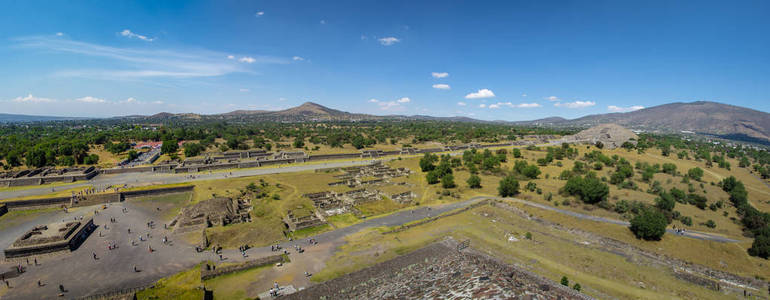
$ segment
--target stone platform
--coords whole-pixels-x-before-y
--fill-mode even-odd
[[[10,246],[3,251],[6,259],[42,254],[61,251],[71,251],[77,249],[96,228],[92,218],[82,220],[76,220],[64,222],[59,222],[37,226],[25,233],[20,237]]]

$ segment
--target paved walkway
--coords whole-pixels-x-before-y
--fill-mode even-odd
[[[158,220],[156,211],[135,206],[131,201],[111,205],[94,219],[99,227],[77,251],[41,258],[41,265],[28,267],[29,271],[11,280],[12,289],[5,296],[14,299],[50,299],[56,296],[59,284],[63,284],[68,291],[65,297],[72,298],[149,284],[159,279],[190,268],[202,261],[219,261],[219,256],[209,251],[197,254],[192,245],[184,243],[180,237],[165,230],[161,224],[152,229],[146,227],[146,222],[153,219]],[[309,246],[306,240],[285,242],[280,245],[289,251],[292,262],[282,270],[273,270],[274,275],[280,275],[283,280],[280,284],[293,284],[297,286],[306,286],[310,284],[307,278],[295,275],[307,271],[312,273],[319,272],[324,266],[324,261],[333,254],[338,245],[344,244],[346,236],[368,228],[383,226],[395,226],[437,215],[467,206],[478,201],[504,198],[479,196],[463,201],[431,207],[423,207],[398,212],[378,218],[372,218],[351,226],[319,234],[313,237],[319,244]],[[24,232],[36,224],[74,217],[92,210],[96,207],[87,207],[68,214],[63,212],[47,213],[32,221],[3,232],[0,236],[0,245],[6,245],[19,235],[9,233]],[[503,199],[571,216],[615,225],[628,226],[628,222],[583,214],[515,198]],[[275,254],[266,246],[247,250],[248,257],[244,257],[235,249],[223,250],[222,255],[227,261],[238,262]],[[679,236],[719,242],[736,242],[736,240],[701,232],[686,232]],[[137,243],[138,235],[148,233],[152,236],[146,241]],[[159,240],[166,235],[174,242],[170,245],[163,245]],[[13,267],[13,263],[3,262],[0,266],[0,270],[7,270]],[[295,253],[294,244],[307,249],[303,254]],[[116,243],[120,248],[107,251],[106,246],[111,242]],[[109,223],[111,217],[118,218],[119,223]],[[38,287],[37,280],[41,280],[46,286]],[[270,286],[271,277],[262,285]],[[137,266],[140,272],[134,272],[133,266]],[[92,253],[96,253],[98,259],[93,259]],[[138,246],[132,246],[131,240],[136,242]],[[148,246],[156,250],[149,253]],[[128,213],[121,211],[126,206]],[[288,277],[287,272],[296,273]],[[133,233],[128,234],[129,227]]]

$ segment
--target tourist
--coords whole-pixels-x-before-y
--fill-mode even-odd
[[[95,260],[97,260],[97,256],[95,252],[92,252],[93,258]]]
[[[65,290],[62,284],[59,284],[59,288],[60,292],[63,292],[61,293],[65,292]]]

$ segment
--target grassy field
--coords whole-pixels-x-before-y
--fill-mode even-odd
[[[200,269],[200,265],[199,265],[190,269],[162,279],[155,283],[155,287],[138,292],[136,296],[139,299],[177,299],[181,300],[192,299],[202,299],[204,293],[199,287],[201,286],[201,282],[200,278],[201,274]]]
[[[60,208],[53,207],[49,208],[35,209],[22,210],[18,210],[10,211],[2,216],[0,216],[0,231],[1,231],[7,228],[16,226],[23,223],[30,221],[38,217],[42,214],[56,211],[61,210]]]
[[[228,274],[204,281],[204,285],[208,290],[212,290],[214,293],[214,299],[231,299],[235,300],[246,299],[254,299],[254,296],[247,295],[247,289],[252,284],[258,281],[263,276],[262,272],[272,267],[270,264],[265,266],[259,267]]]
[[[643,299],[679,298],[690,299],[724,299],[725,295],[676,279],[667,268],[656,265],[637,264],[621,256],[608,253],[582,244],[592,242],[579,240],[569,233],[545,227],[538,223],[521,218],[509,212],[488,206],[485,206],[394,234],[383,235],[377,230],[370,230],[349,236],[345,245],[326,263],[328,267],[314,276],[313,281],[324,281],[406,253],[447,236],[453,236],[456,240],[470,239],[472,247],[490,253],[556,281],[566,274],[572,282],[580,283],[587,294],[600,298]],[[528,240],[524,237],[526,232],[533,234],[533,240]],[[691,245],[698,249],[711,247],[709,245]],[[519,240],[515,243],[508,240],[513,236]]]
[[[184,193],[178,193],[166,195],[140,197],[129,200],[138,206],[148,210],[159,209],[164,212],[163,213],[160,220],[167,222],[173,219],[183,207],[189,204],[192,198],[192,192],[188,192]]]

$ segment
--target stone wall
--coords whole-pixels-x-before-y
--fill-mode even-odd
[[[80,224],[68,238],[60,241],[49,243],[36,245],[32,245],[20,247],[12,247],[4,250],[5,259],[35,255],[63,251],[75,251],[95,229],[96,225],[93,223],[93,219],[89,218],[88,220]]]
[[[359,158],[361,154],[357,153],[342,153],[338,154],[334,154],[316,155],[312,155],[308,157],[308,161],[330,160],[337,159],[342,159]]]
[[[232,273],[239,271],[277,263],[284,262],[284,257],[281,255],[273,255],[246,262],[240,264],[223,267],[214,269],[208,264],[201,265],[201,280],[207,280],[219,276]]]
[[[86,195],[84,200],[79,201],[75,206],[86,206],[99,204],[103,203],[118,202],[135,197],[149,196],[183,192],[191,192],[194,188],[193,184],[184,186],[171,187],[143,190],[118,192],[116,193],[107,193]],[[4,202],[8,210],[27,209],[40,207],[64,205],[70,206],[71,201],[71,197],[53,197],[51,198],[46,198],[12,201]]]
[[[172,193],[189,192],[193,191],[195,185],[184,185],[186,186],[169,187],[152,189],[131,191],[126,191],[120,192],[122,195],[124,200],[131,198],[146,196],[150,196],[168,194]]]

